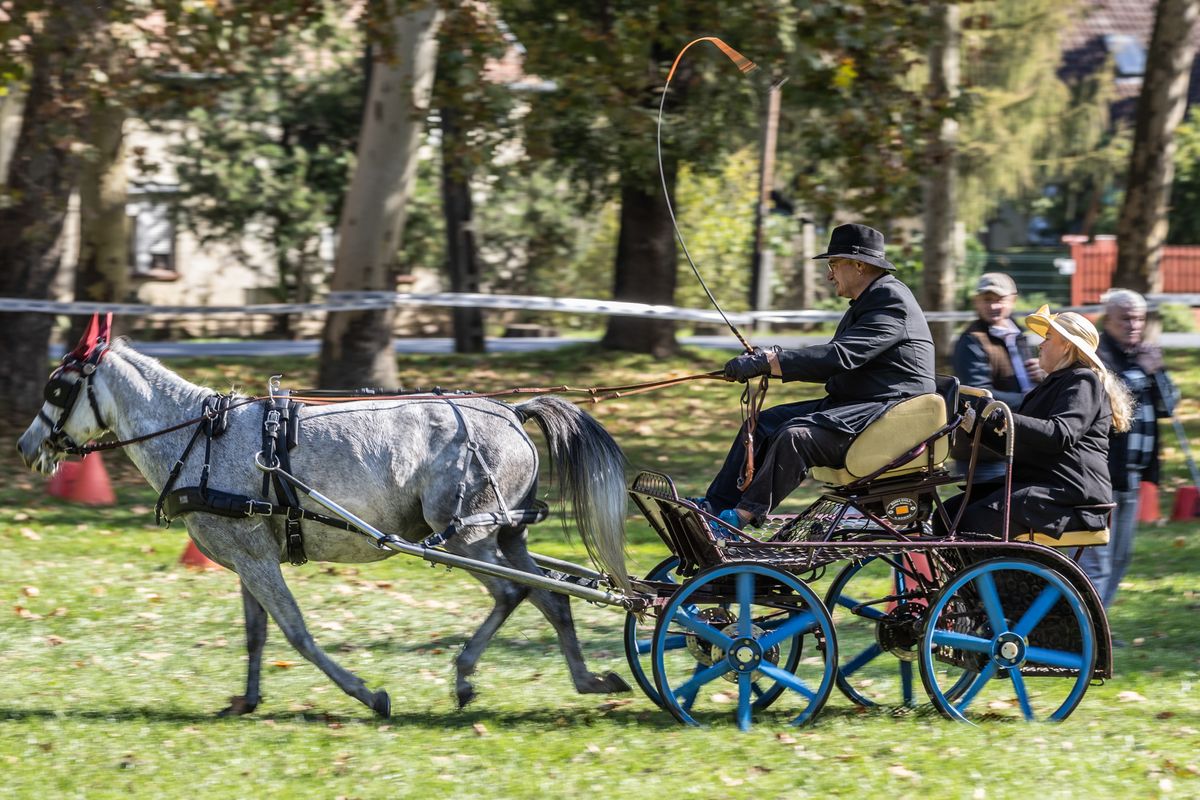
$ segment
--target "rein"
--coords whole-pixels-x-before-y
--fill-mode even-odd
[[[104,451],[118,449],[158,437],[198,423],[214,421],[218,415],[213,409],[206,407],[205,411],[198,416],[163,429],[129,439],[87,444],[63,451],[71,455],[85,456],[93,452]],[[268,398],[264,396],[259,396],[243,399],[228,406],[227,410],[254,403]]]

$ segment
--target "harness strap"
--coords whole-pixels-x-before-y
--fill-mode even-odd
[[[286,389],[273,391],[272,402],[264,407],[263,438],[263,451],[268,463],[277,463],[286,472],[291,473],[289,450],[298,444],[298,414],[301,404],[292,402]],[[262,491],[263,498],[269,497],[270,488],[273,484],[279,508],[286,514],[285,529],[285,548],[290,563],[297,566],[307,563],[308,559],[305,553],[301,520],[306,518],[295,489],[289,482],[282,480],[276,472],[264,473]]]
[[[201,492],[198,487],[184,487],[172,491],[166,496],[164,504],[166,516],[170,519],[192,512],[204,512],[232,518],[246,518],[254,516],[267,516],[296,513],[298,517],[352,532],[362,532],[355,526],[338,518],[296,507],[279,506],[267,501],[214,489]]]
[[[225,432],[228,427],[228,412],[231,406],[232,395],[222,395],[218,394],[205,398],[199,422],[183,452],[173,466],[155,507],[156,524],[163,525],[165,499],[172,490],[188,458],[200,435],[204,434],[206,442],[204,458],[198,490],[202,493],[206,492],[209,477],[212,440]],[[166,526],[170,526],[172,514],[166,514]]]

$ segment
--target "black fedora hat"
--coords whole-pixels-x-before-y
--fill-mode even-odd
[[[838,257],[850,259],[865,263],[893,272],[897,268],[885,258],[885,242],[883,234],[874,228],[859,224],[843,224],[833,229],[827,252],[817,255],[813,259],[828,259]]]

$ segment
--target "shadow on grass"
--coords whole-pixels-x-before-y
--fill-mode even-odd
[[[674,729],[681,727],[668,713],[648,705],[648,701],[636,707],[620,707],[607,711],[551,707],[526,710],[493,710],[477,705],[461,710],[448,710],[444,713],[421,711],[394,711],[388,719],[373,717],[365,708],[362,715],[328,713],[312,710],[277,713],[259,711],[240,717],[218,717],[217,712],[199,713],[157,708],[135,707],[100,710],[29,708],[0,708],[0,723],[44,720],[109,723],[115,722],[214,725],[250,724],[266,721],[301,723],[314,726],[349,725],[408,727],[425,730],[432,728],[455,730],[481,724],[494,730],[516,725],[548,727],[567,730],[589,728],[600,722],[641,728]],[[604,702],[598,694],[597,702]]]

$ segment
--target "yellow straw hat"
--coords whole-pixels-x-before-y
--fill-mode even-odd
[[[1083,316],[1074,312],[1065,312],[1057,314],[1050,313],[1048,305],[1042,305],[1037,311],[1025,318],[1027,327],[1036,334],[1045,338],[1051,327],[1076,347],[1080,354],[1095,367],[1103,372],[1106,368],[1097,354],[1099,335],[1093,323]]]

